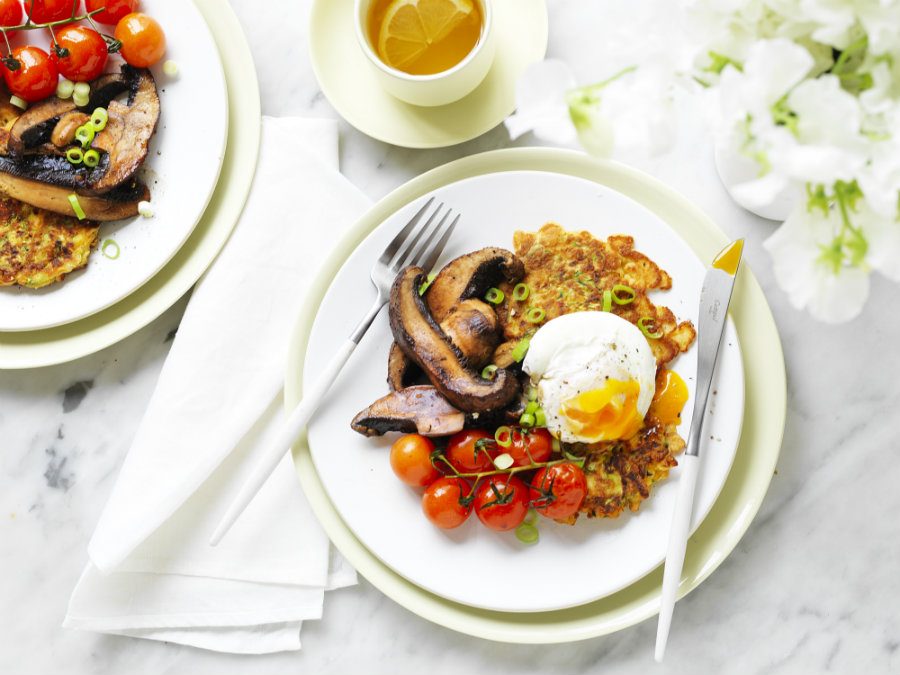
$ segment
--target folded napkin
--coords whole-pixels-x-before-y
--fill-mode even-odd
[[[234,653],[262,653],[300,648],[300,623],[321,617],[324,591],[356,583],[355,572],[334,552],[306,502],[289,457],[285,458],[249,508],[217,548],[208,546],[208,537],[282,418],[282,388],[288,341],[307,285],[341,234],[367,208],[368,200],[337,171],[337,127],[332,121],[264,118],[259,163],[251,195],[236,229],[212,267],[196,285],[154,393],[88,548],[90,560],[71,597],[65,627],[136,636]]]

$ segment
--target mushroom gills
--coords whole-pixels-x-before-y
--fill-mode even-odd
[[[419,385],[392,392],[379,399],[355,416],[351,423],[352,429],[366,436],[380,436],[387,432],[418,433],[427,436],[442,436],[451,435],[464,428],[465,414],[451,405],[433,386]]]

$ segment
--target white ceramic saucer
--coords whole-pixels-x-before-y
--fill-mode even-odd
[[[545,57],[548,36],[546,0],[493,0],[496,53],[494,64],[482,84],[466,97],[449,105],[431,108],[413,106],[393,97],[380,87],[357,41],[354,28],[354,0],[315,0],[311,13],[309,33],[311,59],[315,73],[324,94],[337,111],[352,125],[362,132],[381,141],[410,148],[433,148],[454,145],[474,138],[493,128],[512,112],[515,106],[515,86],[520,75],[528,65]]]

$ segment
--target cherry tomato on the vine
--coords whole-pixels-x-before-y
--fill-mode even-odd
[[[434,444],[429,438],[416,434],[410,434],[399,437],[393,444],[390,453],[390,463],[394,472],[401,481],[413,487],[424,487],[433,482],[442,475],[431,463],[431,454],[434,449]]]
[[[2,66],[5,81],[11,93],[30,103],[42,100],[55,92],[58,84],[58,73],[57,66],[46,52],[35,46],[18,47],[12,52],[12,56],[19,64],[19,68],[11,71],[7,65]]]
[[[145,14],[139,13],[130,13],[120,20],[115,29],[115,38],[122,43],[121,54],[127,63],[135,67],[144,68],[152,66],[161,59],[166,49],[166,42],[165,35],[159,23]]]
[[[23,21],[24,15],[22,6],[19,0],[0,0],[0,25],[7,27],[20,25]]]
[[[96,31],[86,26],[76,25],[68,25],[57,31],[56,35],[58,46],[68,51],[67,56],[59,57],[55,51],[51,52],[51,57],[57,64],[60,73],[68,79],[74,82],[84,82],[92,80],[99,76],[104,70],[108,59],[108,49],[103,37]]]
[[[34,23],[45,23],[58,21],[71,18],[73,9],[73,0],[33,0],[33,7],[32,0],[24,0],[25,13],[30,13],[31,19]]]
[[[547,461],[552,453],[552,437],[546,429],[525,429],[515,426],[510,428],[510,443],[507,447],[499,448],[500,451],[510,454],[514,461],[513,466],[526,466],[533,462],[538,463]]]
[[[106,25],[115,25],[125,16],[136,11],[139,4],[139,0],[85,0],[86,12],[92,12],[103,7],[103,11],[91,17],[95,20]]]
[[[530,490],[531,504],[539,514],[551,519],[562,520],[568,518],[576,513],[583,502],[587,489],[585,476],[581,468],[571,462],[565,462],[540,469],[532,480]]]
[[[484,430],[468,429],[459,432],[450,438],[445,454],[447,460],[459,473],[472,473],[492,470],[491,454],[498,454],[493,451],[493,436]]]
[[[427,487],[422,498],[422,509],[427,518],[436,526],[443,529],[452,529],[459,526],[468,518],[471,511],[471,505],[468,499],[469,484],[463,479],[447,476],[437,480]]]
[[[501,475],[491,477],[480,484],[476,490],[474,504],[476,514],[483,524],[492,530],[505,531],[514,529],[523,522],[528,512],[529,494],[529,489],[522,480],[514,476],[505,476]]]

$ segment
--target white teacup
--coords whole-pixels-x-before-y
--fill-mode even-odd
[[[367,28],[369,10],[372,0],[355,0],[356,34],[361,48],[368,59],[376,76],[384,89],[397,98],[417,106],[439,106],[457,101],[471,92],[483,81],[492,64],[495,52],[491,0],[473,0],[479,4],[483,18],[481,34],[476,44],[463,60],[448,70],[428,75],[413,75],[387,65],[379,57],[375,46],[371,43]]]

